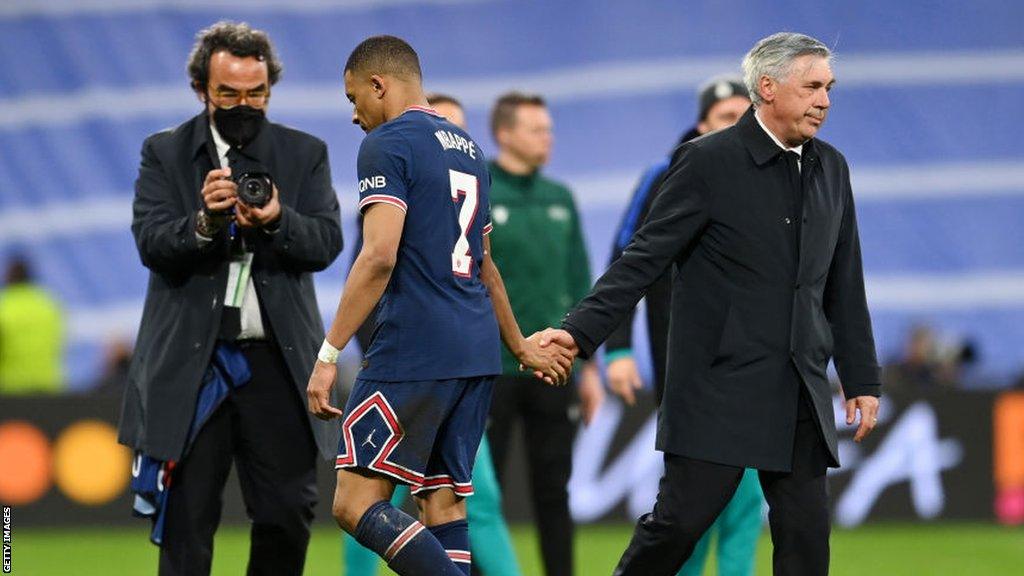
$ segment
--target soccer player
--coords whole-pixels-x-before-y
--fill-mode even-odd
[[[470,550],[475,568],[487,576],[520,576],[520,571],[510,535],[501,508],[501,493],[485,434],[481,440],[473,468],[473,496],[466,499],[470,536]],[[350,534],[344,533],[342,574],[349,576],[377,576],[380,560],[374,552],[356,543]],[[465,112],[460,102],[451,95],[437,93],[427,93],[427,102],[435,111],[460,128],[467,130]],[[363,351],[367,351],[376,321],[375,315],[371,314],[354,336]],[[404,485],[398,485],[390,502],[400,508],[409,495],[409,488]],[[357,256],[362,242],[360,233],[356,250]]]
[[[411,46],[394,36],[374,36],[362,42],[351,54],[344,68],[345,92],[354,107],[353,121],[368,133],[359,150],[358,169],[364,245],[351,269],[337,313],[323,345],[307,389],[310,411],[322,418],[343,417],[333,514],[342,528],[386,560],[399,575],[469,575],[468,529],[464,498],[472,493],[471,472],[488,410],[494,376],[501,372],[499,337],[524,366],[542,372],[551,383],[563,384],[571,367],[566,350],[542,351],[535,338],[524,339],[514,318],[499,273],[489,255],[489,177],[481,151],[469,135],[427,106],[418,58]],[[336,356],[379,301],[377,328],[344,412],[330,405],[329,396],[337,375]],[[389,501],[396,483],[409,484],[420,511],[420,522],[392,506]]]

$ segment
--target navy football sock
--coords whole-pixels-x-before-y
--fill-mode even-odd
[[[395,508],[387,501],[380,501],[370,507],[364,514],[357,525],[354,536],[359,543],[375,552],[385,559],[391,569],[401,576],[463,576],[463,572],[450,560],[444,548],[429,530],[409,515]]]
[[[469,544],[469,526],[467,520],[462,519],[430,527],[430,531],[444,548],[448,556],[465,575],[469,576],[471,571],[471,556]]]

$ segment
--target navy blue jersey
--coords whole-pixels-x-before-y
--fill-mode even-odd
[[[360,211],[375,202],[385,202],[403,209],[406,215],[395,267],[378,309],[377,326],[365,356],[361,378],[383,381],[438,380],[500,374],[500,335],[490,298],[479,276],[483,253],[483,235],[490,231],[489,202],[490,179],[481,151],[468,134],[430,109],[415,107],[371,131],[361,144],[358,159]]]

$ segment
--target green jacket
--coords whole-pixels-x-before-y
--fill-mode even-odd
[[[44,290],[32,284],[20,283],[10,285],[0,291],[0,394],[22,394],[40,392],[60,392],[64,387],[62,363],[63,355],[64,323],[61,310],[53,298]]]
[[[548,327],[558,327],[563,317],[591,288],[589,263],[579,218],[571,191],[566,187],[537,173],[527,176],[512,175],[493,162],[489,166],[492,178],[490,206],[493,229],[490,235],[492,256],[502,276],[513,310],[524,336]],[[505,374],[520,374],[517,361],[503,348],[503,368]]]

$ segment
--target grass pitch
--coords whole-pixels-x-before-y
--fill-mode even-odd
[[[872,525],[850,530],[834,530],[832,538],[832,576],[880,576],[1007,575],[1024,574],[1024,528],[1009,528],[986,524],[941,523],[937,524],[892,524]],[[29,576],[133,576],[156,573],[157,549],[147,541],[147,531],[141,528],[15,529],[13,536],[13,574]],[[580,527],[577,534],[577,575],[597,576],[610,574],[631,535],[631,525],[601,525]],[[339,531],[328,525],[317,525],[309,549],[306,574],[312,576],[342,576]],[[230,576],[244,574],[248,551],[247,531],[240,527],[223,527],[218,534],[215,546],[213,575]],[[534,529],[529,526],[515,526],[512,532],[524,576],[542,576]],[[771,549],[766,530],[759,543],[756,575],[771,575]],[[711,557],[705,574],[714,575],[714,561]],[[382,569],[382,576],[392,573]]]

